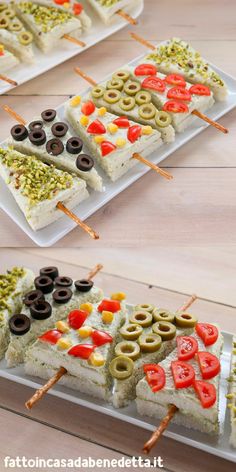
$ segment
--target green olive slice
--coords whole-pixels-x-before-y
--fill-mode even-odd
[[[10,21],[9,22],[8,18],[2,17],[0,20],[0,29],[7,29],[9,27]]]
[[[173,324],[166,321],[157,321],[157,322],[153,324],[152,328],[153,332],[161,336],[161,337],[163,341],[170,340],[174,338],[176,334],[176,328]]]
[[[120,91],[113,89],[112,89],[105,91],[105,92],[103,97],[106,102],[112,104],[117,103],[120,99],[121,95]]]
[[[10,19],[13,19],[15,17],[15,13],[13,9],[9,7],[8,7],[4,9],[3,14],[6,17]]]
[[[151,102],[151,94],[149,92],[140,90],[141,91],[136,94],[135,99],[137,104],[140,105],[146,104]]]
[[[158,126],[163,128],[168,126],[170,125],[172,120],[170,114],[164,111],[158,111],[155,116],[155,121],[157,125]]]
[[[139,116],[145,120],[149,120],[154,118],[156,114],[156,110],[155,106],[151,103],[146,104],[140,105],[138,110]]]
[[[103,96],[105,92],[105,88],[101,86],[96,86],[92,89],[91,94],[93,98],[99,98],[103,97]]]
[[[144,304],[140,304],[136,305],[135,310],[136,311],[142,310],[146,311],[150,313],[152,313],[155,307],[154,306],[154,305],[146,303],[142,303]]]
[[[31,44],[33,40],[33,37],[31,33],[26,31],[22,31],[24,32],[19,33],[18,37],[19,41],[21,44],[26,46],[27,45]]]
[[[120,108],[124,111],[128,111],[132,110],[135,106],[135,99],[132,97],[122,97],[119,102],[119,104]]]
[[[153,317],[155,321],[166,321],[172,323],[175,321],[175,315],[169,311],[163,308],[157,309],[159,308],[155,308],[153,312]]]
[[[121,91],[122,91],[124,84],[122,80],[117,78],[112,78],[112,80],[108,81],[106,85],[106,88],[109,89],[115,89]]]
[[[123,81],[124,82],[125,82],[129,79],[130,75],[130,73],[124,70],[120,70],[118,71],[112,75],[112,78],[117,79],[119,79]]]
[[[148,312],[143,310],[139,310],[133,312],[129,319],[130,323],[138,324],[139,325],[144,328],[150,326],[152,323],[153,318],[151,313]]]
[[[197,324],[197,320],[192,314],[186,313],[179,313],[175,315],[175,322],[178,327],[185,328],[192,328]]]
[[[133,361],[129,357],[125,356],[122,355],[117,357],[112,360],[109,366],[109,369],[110,373],[114,378],[119,379],[124,379],[128,378],[132,375],[134,367]]]
[[[120,356],[120,355],[129,357],[131,359],[134,361],[139,357],[140,353],[140,347],[136,342],[132,341],[123,341],[119,343],[118,343],[115,348],[115,352],[116,356]]]
[[[143,328],[139,325],[131,323],[129,324],[127,324],[121,327],[120,332],[120,333],[124,339],[131,340],[136,340],[142,334]]]
[[[17,32],[21,30],[22,28],[22,24],[16,19],[15,19],[9,23],[8,29],[11,31]]]
[[[146,353],[150,352],[154,352],[160,349],[160,348],[162,344],[162,339],[160,335],[156,334],[148,333],[150,334],[144,334],[140,336],[139,341],[140,348],[142,352],[146,352]]]
[[[129,81],[129,82],[125,84],[124,88],[124,92],[128,95],[131,96],[135,96],[141,89],[141,84],[137,82],[133,81]]]

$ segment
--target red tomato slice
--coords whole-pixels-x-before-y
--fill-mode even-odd
[[[157,71],[157,67],[151,64],[147,63],[148,64],[141,64],[136,67],[134,71],[134,74],[137,76],[149,76],[156,75]]]
[[[189,110],[188,106],[184,103],[179,102],[175,100],[169,100],[164,104],[163,109],[165,111],[175,113],[185,113],[189,112]]]
[[[166,381],[166,377],[164,369],[159,365],[152,364],[148,364],[143,366],[144,371],[146,374],[146,379],[153,392],[156,392],[160,390],[165,387]]]
[[[129,127],[127,135],[128,140],[132,143],[133,143],[140,138],[142,133],[142,129],[141,126],[137,125],[132,125],[134,126]]]
[[[207,346],[214,344],[218,338],[219,334],[217,327],[213,325],[206,323],[197,323],[196,328],[195,328],[198,335],[203,341],[206,347]]]
[[[88,316],[88,313],[82,310],[74,310],[70,312],[68,316],[68,322],[70,327],[74,329],[78,329],[83,325],[85,321]]]
[[[61,332],[56,329],[53,329],[48,331],[39,337],[40,340],[44,342],[47,342],[51,344],[56,344],[59,339],[61,338],[62,334]]]
[[[73,346],[68,352],[68,354],[72,356],[77,357],[84,359],[88,359],[94,350],[95,350],[96,346],[91,344],[80,344]]]
[[[192,97],[191,98],[191,94],[187,89],[179,87],[174,87],[170,89],[169,89],[167,93],[167,98],[170,99],[186,101],[191,101]]]
[[[108,343],[112,343],[113,339],[113,337],[109,334],[103,331],[95,330],[93,332],[91,336],[95,345],[97,346],[101,346]]]
[[[166,87],[165,82],[161,79],[157,77],[152,77],[152,76],[144,79],[142,83],[142,88],[146,89],[150,89],[155,91],[163,93],[165,91]]]
[[[186,86],[186,82],[184,78],[181,75],[177,74],[171,74],[167,76],[166,77],[165,82],[170,85],[174,85],[180,87],[184,87]]]
[[[105,311],[110,311],[113,313],[114,313],[120,310],[121,308],[120,302],[116,300],[110,300],[104,299],[100,304],[98,307],[98,311],[100,312]]]
[[[193,358],[198,350],[198,343],[196,339],[194,337],[190,336],[177,336],[176,340],[177,344],[178,355],[178,359],[182,361],[186,361]]]
[[[82,113],[87,116],[91,115],[95,110],[95,104],[91,101],[87,101],[82,104],[81,109]]]
[[[211,95],[211,91],[210,91],[209,87],[206,86],[201,84],[196,84],[192,86],[191,86],[189,90],[190,93],[202,96],[209,96]]]
[[[216,390],[214,385],[209,383],[210,382],[196,380],[193,385],[197,395],[198,396],[203,408],[209,408],[211,407],[215,404],[216,400]]]
[[[91,122],[87,129],[87,132],[91,134],[98,134],[98,135],[106,133],[106,129],[102,122],[100,122],[97,118],[95,121]]]
[[[103,157],[104,157],[117,149],[116,147],[117,146],[112,143],[108,141],[103,141],[101,144],[101,152]]]
[[[171,364],[172,375],[173,375],[175,386],[177,389],[180,388],[186,388],[191,386],[192,385],[195,378],[195,373],[193,367],[189,364],[185,362],[181,361],[172,361]]]
[[[219,374],[221,368],[219,359],[214,355],[208,352],[198,352],[197,356],[202,376],[204,380],[210,379],[214,377]]]
[[[127,117],[126,116],[122,116],[117,118],[112,122],[115,124],[120,128],[129,128],[130,124],[130,123]]]

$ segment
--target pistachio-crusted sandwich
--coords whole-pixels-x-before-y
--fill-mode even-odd
[[[220,358],[223,342],[223,338],[217,326],[206,323],[198,323],[190,336],[177,335],[175,342],[175,348],[161,363],[148,363],[143,366],[145,377],[137,384],[137,406],[139,414],[156,418],[164,418],[172,404],[178,409],[171,422],[190,428],[211,434],[219,434],[219,394],[220,372]]]
[[[235,449],[236,447],[236,335],[234,335],[233,338],[232,349],[231,364],[231,368],[229,380],[229,392],[227,395],[228,403],[228,407],[230,411],[231,429],[230,443]]]
[[[30,226],[36,231],[46,226],[60,218],[63,214],[57,207],[58,202],[62,202],[69,209],[73,208],[89,196],[86,186],[84,181],[65,172],[57,169],[53,166],[49,166],[43,163],[34,156],[29,156],[10,149],[0,149],[0,175],[3,178]]]
[[[19,64],[19,60],[0,42],[0,69],[1,73],[3,73],[11,69]]]
[[[79,1],[75,0],[69,0],[65,1],[61,0],[60,5],[59,4],[57,0],[45,0],[39,0],[41,1],[37,3],[49,5],[50,3],[53,5],[57,4],[57,7],[66,9],[68,11],[79,19],[81,23],[82,27],[83,30],[87,31],[91,27],[92,23],[92,21],[90,17],[86,11],[83,5]]]
[[[126,7],[134,6],[135,4],[135,0],[87,0],[90,4],[95,10],[104,23],[107,24],[113,19],[115,14],[120,10]]]
[[[32,271],[28,269],[21,267],[14,267],[8,271],[4,274],[0,274],[0,359],[3,357],[8,345],[10,331],[8,326],[9,318],[15,313],[20,311],[22,306],[22,297],[31,289],[33,285],[34,275]]]

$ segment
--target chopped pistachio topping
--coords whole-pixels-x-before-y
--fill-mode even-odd
[[[48,6],[43,6],[36,4],[32,2],[19,2],[18,6],[23,14],[32,15],[36,24],[41,27],[43,33],[47,33],[51,31],[51,30],[59,25],[63,24],[74,18],[73,15],[68,12],[54,7]]]
[[[0,159],[5,166],[10,170],[10,182],[14,184],[15,189],[20,191],[23,196],[28,198],[30,206],[33,206],[42,201],[51,199],[62,190],[65,190],[72,187],[73,183],[73,179],[71,175],[66,172],[56,170],[54,166],[45,165],[34,156],[27,156],[11,151],[0,149]]]
[[[20,278],[24,276],[25,272],[23,268],[15,267],[12,270],[7,272],[7,274],[1,274],[0,277],[0,310],[1,311],[6,310],[4,309],[10,310],[9,304],[8,303],[8,299],[13,296],[16,289],[17,283],[19,279]],[[3,313],[0,312],[0,322],[4,316]]]
[[[121,0],[97,0],[100,5],[108,8],[112,6],[113,6]]]

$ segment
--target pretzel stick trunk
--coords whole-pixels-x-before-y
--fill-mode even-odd
[[[153,45],[148,41],[136,34],[137,33],[130,32],[130,36],[135,40],[141,44],[152,50],[155,50],[156,49],[154,45]]]
[[[132,25],[137,25],[138,22],[127,13],[121,9],[117,11],[117,14],[127,21],[129,23]]]
[[[178,409],[175,405],[171,404],[168,411],[166,415],[162,420],[159,426],[153,433],[150,438],[145,444],[142,450],[144,454],[148,454],[155,445],[162,435],[164,431],[165,431]],[[198,297],[194,294],[176,311],[179,312],[186,311],[195,301]]]
[[[52,378],[43,386],[37,390],[36,391],[32,397],[25,403],[26,408],[30,410],[48,391],[49,390],[59,381],[61,377],[65,375],[67,371],[64,367],[60,367],[60,368]]]
[[[103,269],[103,265],[101,264],[97,264],[89,273],[87,277],[87,281],[88,279],[89,281],[93,279],[97,273]]]
[[[65,39],[81,47],[85,47],[86,45],[87,44],[82,41],[67,34],[64,34],[63,39]]]
[[[26,125],[26,121],[19,115],[10,107],[8,105],[4,105],[3,104],[2,109],[6,112],[14,119],[19,123],[23,125]]]
[[[18,84],[18,83],[10,78],[7,77],[7,76],[0,74],[0,80],[1,80],[10,84],[10,85],[17,86]]]

